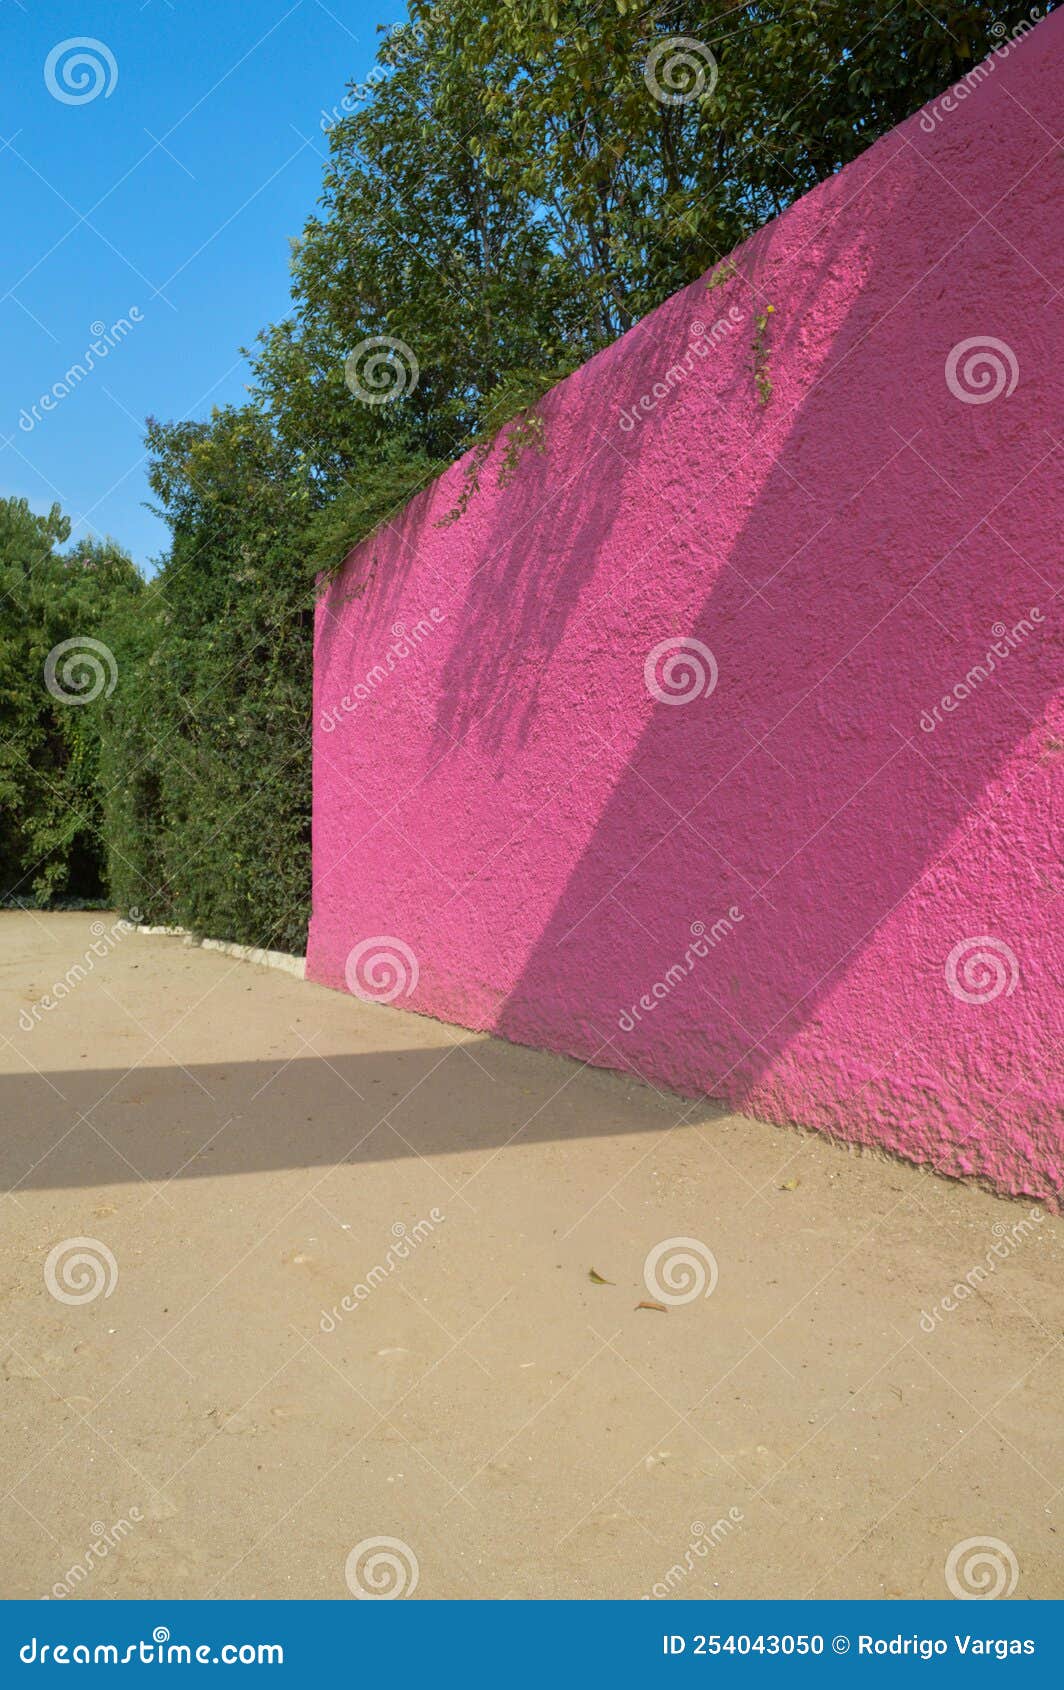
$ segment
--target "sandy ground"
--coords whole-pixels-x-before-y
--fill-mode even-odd
[[[994,1578],[1027,1599],[1061,1595],[1062,1223],[1017,1204],[537,1053],[341,995],[165,937],[104,937],[85,979],[51,1011],[31,1010],[115,918],[2,914],[0,918],[0,1079],[4,1204],[0,1315],[4,1417],[0,1560],[3,1596],[196,1597],[348,1597],[348,1555],[365,1539],[395,1538],[398,1573],[354,1559],[350,1578],[417,1579],[414,1597],[677,1597],[946,1596],[949,1553],[971,1539],[997,1538]],[[641,1310],[647,1254],[673,1239],[693,1239],[713,1294]],[[992,1268],[952,1311],[935,1309],[998,1245]],[[99,1271],[79,1278],[68,1241],[81,1239]],[[954,1579],[980,1576],[962,1549]]]

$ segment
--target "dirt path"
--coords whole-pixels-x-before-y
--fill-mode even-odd
[[[347,1556],[362,1541],[387,1536],[416,1597],[641,1597],[945,1596],[949,1552],[968,1539],[998,1538],[1016,1560],[1018,1598],[1061,1594],[1062,1224],[1021,1205],[668,1096],[595,1070],[340,995],[167,938],[112,935],[112,917],[0,915],[0,1116],[3,1128],[1,1594],[154,1597],[347,1597]],[[677,1239],[696,1240],[699,1271],[719,1276],[711,1295],[641,1310],[647,1254]],[[78,962],[87,976],[50,1011],[32,1008]],[[968,1274],[976,1286],[949,1310],[935,1309]],[[992,1552],[1007,1584],[1013,1568],[1004,1548]]]

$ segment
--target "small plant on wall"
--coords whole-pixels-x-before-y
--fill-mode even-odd
[[[758,395],[758,402],[763,406],[767,404],[771,396],[773,386],[769,367],[768,344],[768,331],[771,318],[776,309],[772,304],[768,304],[755,320],[755,330],[752,342],[752,351],[754,380]]]

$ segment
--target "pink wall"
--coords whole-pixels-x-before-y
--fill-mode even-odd
[[[459,523],[439,526],[462,482],[458,464],[355,553],[318,608],[315,693],[314,913],[308,948],[312,979],[635,1074],[693,1096],[703,1092],[773,1121],[796,1122],[1051,1201],[1062,1179],[1060,863],[1052,832],[1063,767],[1059,416],[1062,156],[1050,137],[1064,107],[1064,17],[1054,15],[958,95],[917,115],[737,250],[737,276],[712,291],[693,283],[549,395],[545,455],[529,454],[505,490],[491,472]],[[763,311],[771,398],[759,404],[751,342]],[[666,641],[695,654],[668,675]],[[971,362],[964,341],[989,345],[989,360]],[[552,1105],[526,1131],[551,1133]],[[701,696],[678,701],[701,667]]]

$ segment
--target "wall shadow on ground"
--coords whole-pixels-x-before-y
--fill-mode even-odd
[[[0,1144],[0,1191],[94,1187],[150,1181],[157,1182],[424,1157],[462,1156],[451,1178],[459,1185],[506,1145],[576,1140],[663,1131],[688,1112],[684,1102],[595,1069],[584,1071],[547,1053],[520,1050],[501,1041],[475,1040],[426,1048],[265,1061],[66,1071],[0,1077],[0,1116],[6,1124]],[[711,1106],[692,1117],[702,1122],[722,1113]]]

